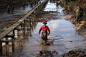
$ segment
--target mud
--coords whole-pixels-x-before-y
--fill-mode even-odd
[[[54,50],[53,51],[43,50],[41,51],[38,52],[40,53],[36,53],[35,56],[38,57],[53,57],[58,54],[58,52]]]
[[[66,53],[61,55],[61,56],[59,56],[59,57],[86,57],[86,49],[76,49],[76,50],[72,50]],[[39,51],[39,53],[33,54],[35,57],[55,57],[59,53],[56,50],[49,51],[49,50],[42,50],[42,51]],[[57,57],[58,57],[58,56]]]
[[[9,27],[18,21],[19,19],[22,18],[25,14],[27,14],[31,9],[34,8],[34,6],[35,6],[40,3],[39,2],[43,2],[43,1],[40,1],[38,0],[38,3],[36,5],[32,5],[32,8],[29,2],[28,5],[25,5],[25,8],[22,7],[22,6],[19,6],[17,5],[17,7],[15,7],[15,9],[14,9],[13,13],[10,12],[10,13],[7,13],[5,9],[0,10],[1,12],[0,12],[0,34],[4,31]],[[2,10],[4,10],[2,11]],[[5,11],[3,12],[3,11]],[[32,0],[31,0],[32,1]],[[33,1],[34,2],[34,1]],[[34,4],[34,3],[33,4]]]
[[[84,37],[84,40],[81,42],[86,41],[85,39],[86,37],[85,32],[86,34],[86,24],[82,24],[81,22],[77,22],[77,20],[72,12],[67,12],[69,11],[64,10],[65,14],[69,15],[63,19],[70,21],[70,22],[75,25],[74,28],[78,33],[80,35]],[[86,57],[86,47],[85,49],[83,45],[81,48],[77,47],[74,49],[67,52],[60,56],[61,57]],[[83,26],[80,27],[81,23]],[[69,41],[72,42],[74,41]]]
[[[86,48],[85,50],[86,47],[84,47],[84,49],[78,49],[81,45],[82,47],[86,45],[85,42],[86,41],[84,37],[84,40],[82,35],[82,38],[81,36],[77,34],[77,32],[81,32],[82,31],[79,31],[75,32],[75,31],[72,27],[74,26],[72,25],[67,25],[70,24],[69,22],[67,23],[68,22],[61,19],[70,20],[68,21],[73,22],[73,24],[77,21],[75,20],[74,22],[74,16],[69,12],[66,13],[65,11],[64,13],[68,14],[67,15],[66,17],[62,16],[65,14],[61,15],[62,11],[61,13],[57,12],[53,12],[49,11],[51,12],[44,12],[46,11],[42,12],[37,16],[36,17],[34,21],[35,24],[36,22],[36,27],[34,30],[33,27],[34,23],[32,26],[30,31],[29,29],[26,33],[26,36],[22,36],[23,40],[22,38],[20,42],[18,42],[14,41],[16,42],[16,46],[17,46],[15,50],[16,50],[13,56],[11,57],[58,57],[62,54],[64,54],[60,57],[68,57],[66,56],[70,57],[77,56],[79,57],[78,54],[82,57],[82,55],[83,53],[85,57],[86,52],[85,54]],[[49,24],[47,25],[51,26],[51,32],[52,32],[50,36],[52,38],[58,38],[58,37],[60,38],[54,42],[53,43],[55,44],[47,45],[41,45],[35,41],[40,39],[40,35],[39,37],[37,30],[38,32],[39,27],[41,26],[43,21],[46,21],[44,20],[48,21]],[[84,31],[84,34],[82,34],[85,35],[85,32],[83,29],[82,33]],[[60,27],[58,30],[58,26]],[[63,38],[60,37],[61,35]],[[75,50],[72,49],[75,48]],[[62,20],[57,20],[60,19]],[[56,25],[55,27],[53,26]],[[56,24],[55,22],[56,20]],[[38,23],[38,27],[37,25]],[[33,17],[32,18],[33,20]],[[61,25],[58,25],[59,24]],[[68,27],[65,27],[66,26]],[[60,36],[59,35],[60,33]],[[67,52],[68,51],[70,52]]]
[[[56,19],[61,19],[59,17],[55,17],[57,16],[57,12],[56,11],[54,15],[53,13],[55,12],[53,10],[52,12],[50,11],[46,12],[48,11],[43,11],[39,13],[40,14],[36,16],[36,21],[40,22],[53,20]],[[50,14],[51,13],[53,14]]]
[[[86,49],[78,49],[76,50],[72,50],[66,53],[59,57],[86,57]]]
[[[76,20],[75,17],[72,12],[67,12],[69,11],[64,10],[64,13],[68,15],[68,16],[63,19],[70,21],[70,22],[75,25],[74,28],[78,33],[78,34],[84,36],[82,37],[86,38],[86,34],[85,36],[86,30],[86,24],[82,23],[81,22],[83,21],[77,22],[77,18]],[[85,22],[85,21],[84,20],[84,22]]]

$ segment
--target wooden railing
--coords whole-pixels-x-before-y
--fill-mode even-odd
[[[0,34],[0,56],[2,53],[2,42],[5,42],[6,44],[6,55],[9,55],[9,49],[8,45],[9,41],[12,41],[12,51],[14,51],[14,45],[15,31],[13,30],[17,30],[18,31],[18,35],[22,34],[21,33],[20,30],[23,29],[18,27],[21,26],[22,28],[22,22],[24,25],[25,21],[28,21],[28,18],[33,14],[38,14],[38,12],[40,12],[43,7],[48,1],[49,0],[47,0],[45,1],[41,3],[40,3],[36,6],[30,11],[22,18],[17,21],[19,22],[17,22],[10,27],[5,30],[5,31]],[[9,37],[13,38],[11,39],[13,40],[8,40]],[[10,32],[13,32],[13,34],[9,35]],[[6,40],[1,40],[4,38],[6,38]],[[28,25],[27,24],[27,26],[28,26]]]

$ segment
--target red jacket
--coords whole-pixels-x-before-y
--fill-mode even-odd
[[[49,34],[50,32],[50,30],[48,26],[43,27],[45,26],[44,25],[42,26],[41,27],[39,31],[42,31],[40,30],[47,32],[47,30]]]

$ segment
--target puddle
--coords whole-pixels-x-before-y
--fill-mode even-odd
[[[66,16],[63,12],[62,10],[64,9],[59,5],[58,8],[56,7],[55,3],[51,3],[49,1],[44,10],[45,11],[57,11],[60,13],[53,13],[58,15],[55,17],[60,17],[61,19],[57,19],[48,21],[47,24],[49,26],[50,30],[51,31],[49,36],[47,37],[50,39],[59,39],[54,41],[53,40],[53,44],[46,46],[48,45],[41,45],[38,41],[37,43],[37,39],[39,41],[41,39],[41,35],[38,34],[38,32],[41,26],[43,25],[42,22],[38,22],[35,29],[34,28],[32,33],[31,31],[31,35],[33,36],[29,37],[31,36],[28,36],[29,42],[25,42],[24,47],[23,45],[24,49],[23,47],[23,52],[26,52],[25,55],[32,54],[39,52],[41,50],[54,50],[58,51],[59,54],[62,54],[75,47],[79,46],[83,46],[84,42],[80,42],[83,40],[83,37],[79,35],[78,34],[76,31],[75,29],[74,31],[74,27],[73,29],[74,25],[72,23],[66,20],[64,20],[62,19],[65,15]],[[55,5],[54,8],[49,6],[52,6]]]
[[[44,8],[44,11],[56,11],[57,10],[56,7],[56,3],[50,3],[50,1],[49,1],[46,6],[46,8]]]
[[[22,36],[21,44],[23,47],[23,51],[18,53],[24,53],[23,56],[27,56],[26,57],[30,55],[28,54],[34,54],[40,51],[41,50],[54,50],[58,51],[58,55],[60,55],[72,49],[73,48],[77,47],[78,46],[82,46],[86,45],[85,43],[86,43],[86,42],[83,42],[81,41],[84,40],[82,36],[80,36],[76,30],[75,31],[73,27],[76,25],[74,25],[70,22],[66,20],[63,20],[63,17],[66,16],[68,16],[64,14],[62,10],[64,9],[59,5],[57,9],[56,3],[54,3],[48,2],[48,3],[45,8],[44,11],[56,11],[58,12],[54,14],[58,15],[54,17],[60,17],[60,19],[56,19],[52,20],[54,19],[48,21],[47,24],[48,27],[49,25],[50,31],[51,31],[49,36],[47,37],[50,39],[59,39],[52,42],[54,43],[50,45],[42,45],[36,41],[38,40],[38,42],[41,38],[41,34],[40,36],[38,32],[40,28],[43,24],[41,23],[43,22],[34,22],[32,27],[31,27],[26,30],[28,32],[25,32],[26,36]],[[52,6],[54,7],[49,7]],[[16,56],[18,55],[17,53]],[[45,15],[44,16],[45,18]],[[53,15],[52,16],[53,18]]]

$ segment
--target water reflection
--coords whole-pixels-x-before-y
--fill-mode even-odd
[[[26,21],[24,26],[23,29],[23,36],[26,36],[22,38],[25,38],[27,35],[27,39],[29,36],[32,37],[32,33],[35,26],[36,28],[36,21],[35,23],[33,19],[28,19],[28,21]]]
[[[82,36],[77,33],[77,31],[75,31],[73,27],[74,27],[74,25],[68,21],[66,20],[56,20],[58,19],[53,20],[49,20],[47,25],[48,25],[51,31],[51,34],[47,37],[50,39],[59,39],[52,42],[54,43],[48,46],[44,45],[42,45],[35,40],[40,40],[41,38],[39,34],[38,35],[39,28],[43,25],[42,22],[37,22],[37,19],[34,19],[32,16],[30,20],[29,18],[28,21],[25,21],[25,26],[23,23],[22,29],[22,33],[21,37],[17,36],[19,39],[20,37],[19,41],[21,39],[21,42],[19,42],[20,46],[22,45],[23,47],[23,51],[21,51],[26,53],[23,55],[29,54],[33,54],[41,50],[56,50],[60,53],[59,54],[65,53],[67,50],[68,48],[68,50],[75,47],[80,46],[86,45],[85,44],[86,42],[82,42],[83,38]],[[65,15],[62,10],[63,10],[63,9],[59,4],[57,9],[57,5],[56,7],[55,3],[52,3],[48,2],[48,3],[44,10],[44,11],[53,10],[53,8],[56,9],[54,10],[59,12],[57,16],[55,17],[59,17],[63,18],[64,14]],[[55,5],[55,7],[53,7],[47,6],[50,5]],[[20,55],[19,55],[20,57],[22,56]],[[44,14],[43,16],[45,17]],[[55,14],[57,14],[56,12]],[[22,37],[22,39],[20,38]]]
[[[22,23],[22,25],[18,26],[18,28],[21,28],[22,29],[14,30],[15,33],[14,34],[15,35],[15,38],[16,39],[14,43],[15,43],[15,46],[13,47],[11,46],[12,43],[10,43],[10,48],[11,48],[11,50],[10,49],[11,53],[14,53],[15,51],[18,51],[16,49],[20,49],[20,47],[23,47],[23,46],[27,40],[29,42],[29,37],[34,37],[32,36],[32,33],[34,30],[35,27],[36,27],[36,24],[37,22],[34,22],[34,19],[32,18],[32,19],[27,19],[27,21],[25,21]],[[3,54],[6,56],[6,53],[3,51],[4,52]],[[5,40],[11,40],[6,38]],[[10,33],[9,35],[12,34],[13,32]],[[6,50],[4,46],[3,49]],[[9,56],[11,56],[12,54],[9,53],[10,55]],[[3,45],[6,45],[3,43]],[[13,51],[13,50],[15,50]],[[13,48],[14,48],[14,49]],[[13,50],[12,50],[13,49]],[[23,52],[23,51],[22,52]],[[0,53],[1,54],[1,53]]]
[[[57,10],[56,7],[56,3],[51,2],[53,3],[51,3],[49,0],[45,8],[44,7],[44,11],[56,11]]]
[[[50,46],[48,45],[44,45],[46,46],[42,45],[41,46],[41,50],[48,50]]]
[[[53,17],[53,14],[59,14],[55,16],[58,17],[62,18],[59,20],[55,19],[53,20],[49,20],[47,24],[49,27],[51,31],[51,34],[47,37],[50,39],[59,39],[52,42],[54,43],[49,46],[43,45],[42,45],[35,40],[40,40],[41,39],[40,35],[38,35],[39,28],[43,25],[42,22],[35,23],[37,24],[35,27],[35,30],[33,27],[35,26],[32,27],[31,26],[32,30],[31,28],[32,37],[29,37],[29,40],[28,45],[30,46],[25,45],[24,51],[25,52],[29,54],[34,53],[37,51],[40,51],[40,47],[42,51],[43,50],[55,50],[59,51],[59,54],[65,53],[66,52],[72,48],[79,46],[85,45],[83,44],[86,42],[82,42],[83,38],[80,34],[79,36],[78,34],[74,29],[73,27],[75,26],[70,22],[66,20],[60,20],[63,19],[64,16],[68,16],[64,14],[63,9],[65,9],[60,6],[61,5],[56,6],[56,3],[50,3],[50,1],[49,1],[44,10],[45,11],[56,11],[60,13],[53,13],[52,14]],[[34,22],[31,22],[30,26],[35,24],[34,23]],[[44,17],[45,19],[45,15],[43,13],[43,17],[40,17],[43,18]],[[28,51],[33,51],[31,53]],[[27,48],[27,51],[25,51],[26,49],[25,48]],[[54,7],[49,7],[52,6]]]

